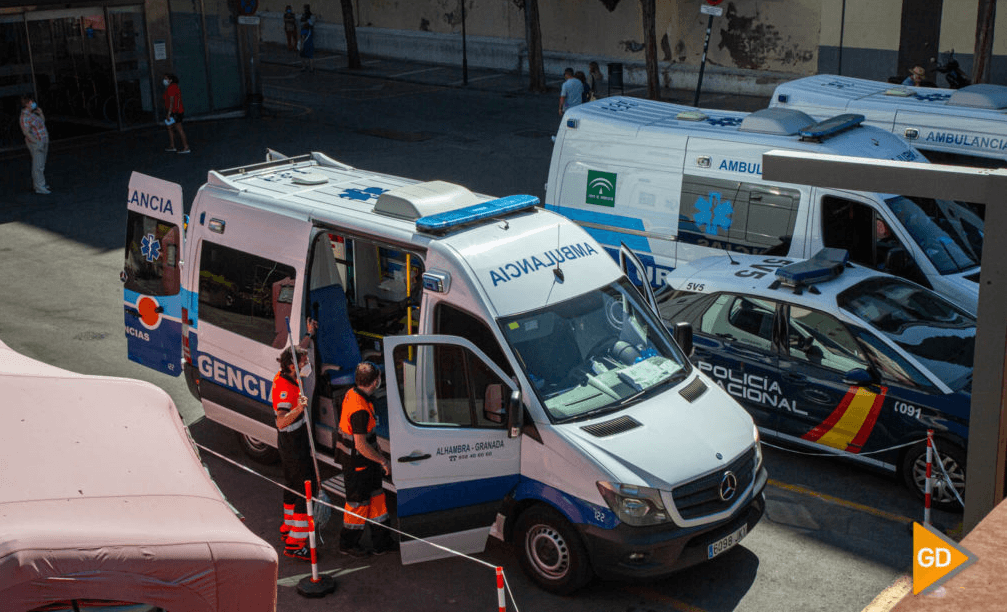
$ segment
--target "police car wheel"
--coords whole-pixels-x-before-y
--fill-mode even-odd
[[[519,556],[523,571],[541,587],[554,594],[566,595],[578,590],[590,580],[592,573],[586,550],[579,536],[570,524],[554,510],[543,506],[535,506],[524,512],[518,519],[516,526],[517,542],[521,548]]]
[[[278,462],[280,458],[278,451],[264,442],[250,436],[237,432],[236,434],[239,444],[246,455],[258,462],[264,464],[274,464]]]
[[[945,477],[937,463],[938,459],[934,456],[932,464],[932,472],[936,477],[933,483],[931,498],[931,508],[960,513],[963,509],[951,489],[952,485],[964,500],[966,471],[965,452],[951,443],[940,439],[935,439],[935,446],[950,482]],[[926,462],[926,443],[923,442],[910,448],[903,459],[902,473],[905,484],[921,498],[925,498]]]

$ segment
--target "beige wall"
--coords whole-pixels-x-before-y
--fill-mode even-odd
[[[898,51],[899,43],[901,23],[901,2],[894,0],[845,0],[845,26],[842,31],[842,47]],[[821,0],[821,32],[820,45],[839,47],[843,8],[843,0]],[[944,4],[945,8],[950,2]]]

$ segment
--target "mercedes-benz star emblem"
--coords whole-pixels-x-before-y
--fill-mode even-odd
[[[719,496],[722,501],[730,501],[734,496],[737,490],[738,484],[737,478],[734,473],[730,471],[726,471],[720,484],[719,491]]]

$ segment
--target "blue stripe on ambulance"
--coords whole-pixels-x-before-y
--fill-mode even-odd
[[[564,216],[576,222],[584,222],[631,230],[646,231],[642,219],[561,206],[549,205],[546,208]],[[619,247],[620,243],[624,243],[635,252],[651,253],[651,247],[648,239],[643,236],[621,233],[616,230],[608,230],[586,227],[585,230],[598,241],[604,245]]]
[[[166,374],[178,376],[181,371],[179,345],[181,334],[181,322],[178,315],[181,302],[178,295],[152,296],[124,289],[124,332],[127,339],[128,355],[131,360]]]

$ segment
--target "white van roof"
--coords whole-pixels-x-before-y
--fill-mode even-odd
[[[917,148],[976,156],[1007,158],[1007,85],[975,84],[958,90],[894,85],[882,82],[835,75],[815,75],[781,84],[776,89],[771,100],[771,107],[799,110],[817,117],[831,116],[837,113],[851,112],[865,115],[865,123],[908,137]]]
[[[622,272],[612,259],[582,228],[560,215],[541,209],[537,196],[519,195],[497,198],[473,193],[462,186],[440,181],[424,182],[352,168],[317,152],[290,158],[271,151],[267,162],[221,171],[210,171],[205,189],[224,190],[214,194],[246,206],[348,231],[439,252],[443,256],[462,262],[479,282],[500,317],[572,298],[588,289],[615,281]]]
[[[658,146],[669,146],[668,139],[674,136],[700,137],[763,146],[767,149],[783,149],[908,161],[922,161],[923,157],[904,140],[886,131],[863,125],[863,116],[832,113],[826,121],[818,121],[802,111],[782,108],[768,108],[753,113],[703,109],[682,105],[617,96],[577,106],[566,113],[562,127],[564,138],[577,138],[579,134],[594,138],[600,135],[618,137],[622,142],[631,137],[641,144],[648,141]]]

